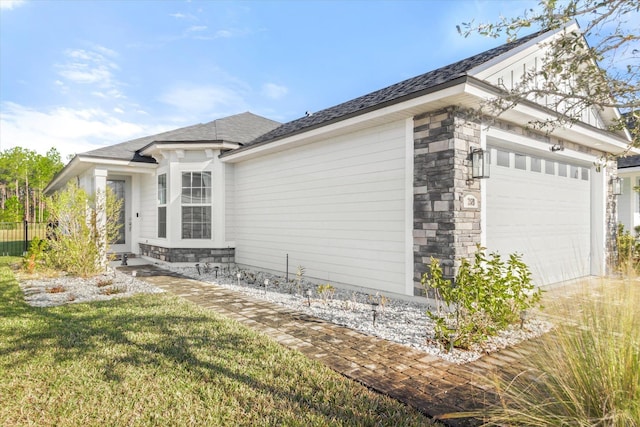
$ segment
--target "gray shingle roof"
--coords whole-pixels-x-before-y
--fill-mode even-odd
[[[617,159],[617,166],[620,170],[621,169],[640,166],[640,155],[632,155],[634,156],[621,157]]]
[[[248,145],[261,143],[279,139],[352,117],[388,105],[419,96],[439,86],[465,76],[470,70],[531,40],[544,33],[541,31],[502,45],[446,66],[400,82],[379,90],[287,123],[257,138]]]
[[[198,124],[177,129],[150,136],[143,137],[90,151],[82,154],[88,156],[127,160],[139,162],[156,162],[152,158],[139,155],[139,151],[153,142],[212,141],[220,141],[245,144],[280,125],[280,123],[251,113],[243,113],[219,119],[203,124]]]
[[[240,143],[248,148],[255,144],[266,143],[326,125],[425,94],[466,75],[470,70],[520,46],[539,36],[543,32],[538,32],[530,35],[421,75],[403,81],[371,93],[284,124],[279,123],[248,112],[220,119],[204,124],[198,124],[97,149],[83,154],[90,156],[120,159],[142,162],[155,162],[152,158],[139,155],[139,151],[154,142],[173,142],[222,141]]]

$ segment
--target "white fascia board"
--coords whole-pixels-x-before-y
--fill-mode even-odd
[[[319,140],[331,136],[364,128],[368,122],[380,120],[387,116],[402,114],[404,112],[406,117],[393,116],[397,119],[409,117],[415,115],[410,110],[425,106],[431,103],[464,93],[464,82],[441,90],[394,104],[359,115],[297,134],[250,148],[236,153],[231,153],[221,158],[222,162],[234,163],[246,160],[299,145]]]
[[[544,33],[522,45],[488,61],[468,71],[468,75],[481,80],[485,80],[505,66],[505,63],[509,64],[516,63],[530,55],[535,54],[541,49],[540,44],[552,41],[554,39],[561,37],[563,33],[575,31],[580,32],[578,24],[574,22],[559,29],[552,33]],[[617,108],[608,107],[598,112],[610,123],[621,118],[621,114]],[[631,139],[631,135],[627,128],[621,130],[627,139]]]
[[[158,165],[153,163],[132,162],[127,160],[113,159],[80,155],[76,155],[53,180],[49,183],[45,189],[45,193],[59,189],[72,177],[80,174],[92,166],[99,166],[109,172],[148,174],[153,174]]]
[[[633,167],[621,168],[617,169],[617,172],[619,176],[635,175],[640,172],[640,166],[637,166]]]
[[[560,129],[555,129],[550,133],[555,137],[567,140],[599,150],[607,153],[618,154],[622,153],[629,149],[629,145],[631,141],[603,130],[597,129],[582,123],[576,123],[568,127],[564,127]],[[542,107],[538,108],[532,104],[523,102],[504,112],[501,117],[515,123],[520,123],[524,126],[528,121],[541,121],[552,120],[557,117],[546,111]],[[481,100],[485,100],[491,98],[496,97],[496,93],[482,88],[478,85],[471,83],[467,83],[465,91]],[[637,149],[631,149],[630,152],[639,153]]]
[[[239,144],[222,141],[220,142],[192,142],[187,141],[183,142],[154,142],[139,152],[143,155],[150,155],[152,156],[163,151],[180,150],[184,151],[203,150],[222,150],[235,149],[241,146]]]
[[[72,159],[51,181],[44,189],[44,193],[48,194],[52,191],[54,191],[60,187],[62,182],[63,183],[67,182],[70,177],[80,174],[85,168],[80,167],[80,163],[79,156],[77,155],[72,158]]]
[[[132,173],[153,174],[158,165],[154,163],[134,162],[127,160],[113,159],[78,155],[79,162],[91,165],[98,165],[110,172],[123,172]]]
[[[537,51],[540,49],[539,44],[557,37],[561,32],[565,31],[570,32],[575,30],[580,31],[579,26],[574,22],[553,32],[545,32],[523,44],[469,70],[467,74],[482,80],[487,76],[492,74],[496,71],[495,68],[506,62],[516,62]]]

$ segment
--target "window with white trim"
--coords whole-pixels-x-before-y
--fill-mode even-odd
[[[158,207],[157,230],[157,234],[158,238],[166,238],[167,226],[167,183],[166,174],[162,174],[157,176],[158,200]]]
[[[211,172],[182,172],[182,187],[181,198],[182,210],[181,214],[182,224],[182,239],[211,239],[212,209],[212,197]]]

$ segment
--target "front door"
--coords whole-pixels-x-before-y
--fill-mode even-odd
[[[128,210],[127,207],[126,186],[127,182],[123,179],[108,179],[107,184],[111,189],[116,197],[120,200],[122,200],[122,204],[119,212],[117,216],[117,222],[120,226],[118,235],[114,243],[111,244],[109,252],[120,253],[130,252],[129,235],[129,222],[127,219],[127,214]]]

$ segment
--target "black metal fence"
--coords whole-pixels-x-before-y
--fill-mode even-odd
[[[47,234],[47,224],[34,222],[22,221],[24,222],[0,222],[0,256],[22,256],[28,251],[31,240],[35,237],[45,239]]]

